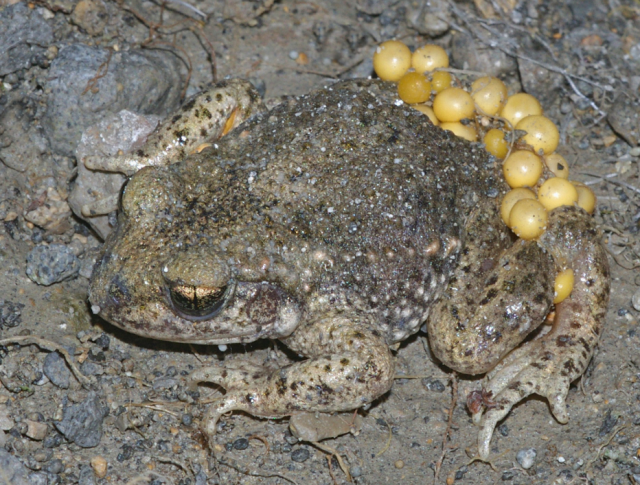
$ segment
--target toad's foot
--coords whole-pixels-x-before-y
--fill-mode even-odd
[[[393,383],[394,367],[391,353],[383,336],[364,320],[363,316],[339,314],[307,324],[282,341],[296,352],[310,358],[305,361],[297,363],[269,372],[241,367],[230,369],[206,369],[196,372],[192,378],[216,383],[226,388],[227,392],[222,398],[210,406],[203,422],[203,429],[210,439],[215,433],[216,423],[223,414],[236,410],[241,410],[253,415],[268,417],[282,417],[302,411],[313,412],[335,412],[356,409],[371,402],[388,390]]]
[[[144,146],[132,153],[111,157],[89,156],[81,160],[88,169],[112,172],[120,172],[130,176],[146,166],[163,166],[182,160],[189,154],[197,151],[200,144],[217,140],[254,114],[265,110],[259,95],[249,82],[236,79],[221,82],[190,99],[176,112],[167,117],[147,139]]]
[[[507,414],[516,403],[533,393],[545,396],[548,400],[553,414],[559,422],[566,423],[568,419],[565,401],[571,382],[583,374],[592,356],[601,333],[609,297],[610,278],[606,254],[600,242],[600,237],[590,216],[577,207],[561,207],[550,214],[547,230],[540,239],[539,244],[552,254],[559,270],[570,268],[574,271],[574,287],[571,296],[556,306],[556,314],[552,330],[540,338],[524,345],[511,354],[491,372],[487,376],[483,391],[488,409],[483,413],[481,409],[473,414],[474,422],[480,422],[482,428],[479,435],[479,455],[484,459],[488,458],[490,441],[496,424]]]

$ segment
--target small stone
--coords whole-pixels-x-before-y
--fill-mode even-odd
[[[182,424],[186,426],[191,426],[191,425],[193,422],[193,416],[190,414],[186,413],[182,415],[181,420]]]
[[[422,380],[423,385],[429,390],[429,391],[441,393],[445,391],[446,389],[445,385],[439,380],[438,379],[430,378],[426,378]]]
[[[102,424],[104,419],[108,413],[108,408],[103,405],[99,397],[92,392],[83,402],[73,405],[66,405],[63,410],[63,420],[54,423],[56,427],[66,438],[82,448],[90,448],[98,445],[102,437]]]
[[[506,470],[508,471],[504,471],[501,478],[504,481],[508,481],[513,480],[514,476],[515,476],[515,472],[511,470]]]
[[[534,465],[537,454],[536,450],[532,448],[527,449],[523,449],[519,451],[516,456],[516,459],[520,465],[524,469],[530,469]]]
[[[108,465],[107,461],[101,456],[96,456],[90,459],[90,464],[94,471],[95,475],[99,478],[103,478],[106,476]]]
[[[21,303],[15,303],[11,301],[7,300],[0,300],[0,329],[3,327],[7,328],[14,327],[18,326],[21,322],[22,319],[21,312],[25,305]]]
[[[637,311],[640,311],[640,288],[635,291],[635,292],[631,300],[633,308]]]
[[[310,455],[309,449],[305,448],[298,448],[291,453],[291,457],[292,461],[301,463],[304,462],[309,459]]]
[[[362,475],[362,469],[360,466],[354,465],[350,467],[350,470],[349,470],[352,477],[358,477]]]
[[[0,430],[4,431],[8,431],[14,427],[14,420],[10,416],[9,409],[4,405],[0,407]]]
[[[104,29],[107,23],[108,15],[104,3],[100,1],[88,0],[81,0],[76,5],[71,16],[71,20],[90,35],[94,36],[100,34]]]
[[[249,443],[248,439],[244,438],[241,438],[234,441],[233,445],[233,449],[238,450],[244,450],[248,448],[249,447]]]
[[[289,52],[289,55],[290,59],[295,60],[298,58],[300,52],[293,50]]]
[[[36,283],[41,285],[48,286],[54,283],[76,276],[80,268],[80,264],[78,259],[67,246],[60,244],[52,244],[50,245],[40,245],[31,250],[27,257],[27,264],[26,273],[29,278]]]
[[[64,463],[59,459],[54,459],[49,462],[45,468],[45,470],[49,473],[53,474],[57,474],[61,473],[64,469]]]
[[[405,465],[404,461],[402,460],[397,460],[394,464],[394,466],[398,469],[402,469]]]
[[[47,424],[30,420],[26,419],[28,420],[23,421],[27,424],[27,430],[25,434],[30,438],[37,441],[42,441],[46,436],[48,429]]]
[[[507,437],[509,434],[509,430],[507,425],[503,423],[503,424],[498,427],[498,430],[501,435],[505,437]]]
[[[43,372],[54,385],[62,389],[68,389],[70,384],[70,372],[62,356],[57,352],[51,352],[44,358],[43,368]]]

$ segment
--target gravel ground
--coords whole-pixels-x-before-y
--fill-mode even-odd
[[[0,1],[0,227],[0,483],[63,484],[143,483],[200,484],[347,483],[348,478],[330,449],[339,454],[354,483],[468,483],[479,484],[580,483],[617,484],[640,483],[640,365],[635,356],[639,345],[640,187],[637,162],[640,156],[640,6],[629,0],[514,0],[462,2],[397,0],[362,0],[311,2],[261,0],[158,3],[140,0],[40,0],[29,2]],[[477,387],[477,379],[456,376],[431,360],[422,333],[404,343],[397,353],[398,374],[413,377],[397,379],[393,389],[362,415],[362,431],[323,442],[324,450],[291,436],[286,420],[260,420],[240,413],[222,419],[212,449],[207,449],[198,425],[207,401],[218,395],[214,388],[189,386],[187,376],[197,367],[229,359],[288,360],[282,347],[265,342],[219,348],[177,345],[142,339],[119,331],[90,315],[86,300],[88,280],[101,240],[98,234],[113,223],[113,214],[92,227],[72,214],[74,186],[80,184],[74,153],[86,128],[124,109],[161,118],[215,79],[240,76],[251,80],[271,106],[284,96],[305,93],[336,78],[369,76],[376,43],[395,37],[414,47],[433,41],[451,52],[454,68],[500,75],[512,92],[524,90],[537,96],[562,133],[562,153],[570,163],[572,178],[588,183],[600,198],[597,214],[611,258],[613,286],[606,330],[586,374],[569,392],[570,423],[562,426],[551,417],[546,401],[533,397],[515,408],[495,433],[490,464],[474,461],[477,434],[464,403],[469,391]],[[100,181],[101,186],[81,185],[84,194],[113,182]],[[79,372],[65,365],[63,354],[70,356]]]

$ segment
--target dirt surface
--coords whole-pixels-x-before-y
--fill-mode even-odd
[[[0,483],[143,483],[204,484],[347,483],[348,477],[329,449],[340,455],[354,483],[582,483],[617,484],[640,483],[640,368],[637,360],[640,266],[638,159],[639,155],[640,11],[637,2],[608,0],[461,2],[378,0],[307,2],[261,0],[224,2],[216,0],[166,4],[133,0],[120,3],[97,0],[43,0],[27,4],[20,16],[5,17],[17,5],[0,2],[0,28],[0,49],[0,176],[0,383]],[[434,41],[452,52],[455,68],[499,74],[513,92],[524,90],[539,97],[547,114],[561,128],[561,152],[569,161],[572,178],[590,184],[600,200],[596,214],[611,256],[612,292],[606,329],[586,374],[568,393],[570,423],[561,426],[550,414],[546,401],[534,397],[515,407],[495,433],[490,464],[475,461],[477,431],[465,406],[467,393],[478,388],[478,379],[458,377],[431,360],[424,333],[405,342],[397,352],[397,373],[411,378],[397,378],[392,390],[362,415],[361,432],[322,442],[324,450],[290,436],[287,420],[258,419],[240,413],[224,418],[210,450],[197,427],[207,402],[219,395],[215,388],[189,386],[188,375],[196,367],[236,358],[283,363],[289,358],[284,347],[267,342],[221,349],[164,343],[133,337],[91,316],[86,300],[88,279],[100,240],[65,204],[76,177],[76,161],[42,128],[56,91],[52,67],[65,48],[79,44],[119,53],[137,49],[168,53],[178,59],[182,92],[193,95],[215,78],[243,76],[263,90],[266,103],[273,105],[280,97],[305,93],[336,78],[369,76],[375,44],[395,37],[414,47]],[[42,244],[60,250],[50,260],[58,264],[74,255],[73,277],[44,287],[27,276],[27,254]],[[108,89],[100,61],[87,84],[87,97]],[[75,378],[52,349],[67,349],[83,377]],[[145,110],[163,115],[173,107],[169,104]],[[126,75],[114,92],[128,90]],[[31,275],[50,263],[31,266]]]

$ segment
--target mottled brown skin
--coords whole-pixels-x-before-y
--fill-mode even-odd
[[[553,297],[548,271],[555,263],[535,242],[511,248],[511,235],[498,218],[497,205],[504,188],[495,163],[484,150],[432,126],[425,116],[396,102],[394,85],[377,81],[349,81],[287,102],[248,121],[212,147],[169,166],[144,168],[133,176],[123,191],[118,229],[108,239],[91,281],[90,298],[93,310],[119,327],[143,336],[171,341],[210,344],[249,342],[262,338],[278,339],[307,360],[273,371],[245,364],[200,369],[191,377],[220,384],[228,393],[210,408],[204,426],[211,436],[220,415],[235,409],[261,416],[285,416],[301,411],[330,412],[354,409],[371,402],[390,388],[395,371],[390,347],[418,331],[433,306],[437,315],[454,315],[454,320],[429,337],[445,363],[466,372],[486,371],[523,340],[543,319]],[[464,311],[472,312],[475,301],[487,307],[478,321],[461,322],[456,293],[463,297],[468,291],[474,295]],[[517,261],[527,272],[524,277],[492,272],[506,261]],[[518,314],[497,340],[494,330],[505,313],[505,304]],[[537,303],[516,309],[517,298]],[[493,287],[510,288],[506,295],[493,293]],[[487,347],[468,355],[467,351],[473,344]],[[579,228],[589,217],[584,213],[575,224]],[[581,374],[584,358],[573,362]],[[460,337],[462,327],[475,329]],[[594,246],[598,236],[589,236]]]

